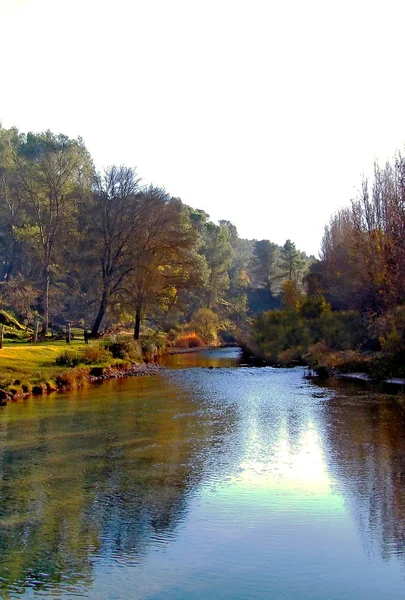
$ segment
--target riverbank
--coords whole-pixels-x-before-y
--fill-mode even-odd
[[[382,352],[377,352],[354,350],[339,351],[328,347],[321,341],[304,349],[300,348],[289,349],[279,353],[276,357],[269,357],[252,343],[243,345],[244,362],[260,366],[265,365],[280,368],[290,368],[298,366],[308,367],[311,377],[316,377],[321,379],[336,378],[359,381],[372,384],[380,384],[394,388],[401,388],[405,386],[405,379],[401,370],[396,368],[397,361],[390,361],[390,357]]]
[[[156,362],[162,352],[148,339],[142,343],[126,339],[85,344],[81,341],[75,342],[67,346],[64,342],[53,342],[30,344],[16,344],[4,346],[0,352],[0,405],[4,405],[9,401],[34,395],[41,395],[52,392],[67,391],[107,379],[148,375],[154,375],[164,368]]]

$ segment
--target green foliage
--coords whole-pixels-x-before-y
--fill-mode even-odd
[[[299,310],[302,316],[309,319],[313,319],[318,318],[329,312],[330,312],[331,308],[329,302],[328,304],[322,294],[314,294],[306,297],[302,299],[301,305]]]
[[[305,272],[308,267],[307,262],[303,254],[297,249],[292,241],[288,239],[285,243],[280,252],[279,269],[279,277],[283,280],[293,280],[297,285],[301,283]]]
[[[158,357],[158,350],[156,342],[153,338],[142,338],[140,342],[141,343],[142,355],[144,359],[148,362],[154,360]]]
[[[314,331],[317,331],[316,326],[319,322],[319,335],[318,339],[322,339],[329,346],[337,350],[348,350],[360,348],[368,339],[370,334],[366,322],[359,311],[326,311],[318,321],[314,320]]]
[[[377,354],[373,362],[374,372],[380,376],[405,376],[405,306],[398,306],[375,320],[370,327],[372,334],[378,337],[381,347],[382,352]]]
[[[311,338],[311,332],[306,322],[297,312],[285,310],[275,310],[265,313],[257,319],[254,324],[255,341],[262,355],[272,362],[277,362],[279,353],[280,353],[292,348],[305,348],[309,345]]]
[[[80,364],[82,356],[80,352],[75,351],[71,350],[65,350],[55,359],[55,364],[59,366],[74,367]]]
[[[219,327],[220,323],[218,315],[208,308],[201,308],[194,314],[189,327],[196,332],[204,341],[207,345],[213,345],[217,343]]]
[[[127,360],[134,362],[142,362],[142,350],[139,342],[132,339],[124,338],[118,339],[104,342],[105,348],[112,357],[116,359]]]
[[[277,261],[279,254],[279,247],[268,240],[261,240],[254,243],[253,254],[250,267],[255,286],[266,289],[270,292],[274,291],[274,285],[277,279]]]
[[[359,313],[354,311],[332,312],[326,309],[318,316],[314,316],[313,313],[309,316],[297,311],[287,310],[279,310],[269,311],[258,318],[254,324],[255,341],[261,354],[269,360],[275,362],[280,362],[280,354],[293,349],[295,361],[307,353],[310,346],[319,342],[338,351],[347,351],[361,346],[369,338],[369,332],[366,324]],[[311,312],[314,307],[325,307],[322,301],[310,304]]]
[[[111,362],[113,356],[111,350],[102,343],[98,343],[87,346],[80,350],[65,350],[57,357],[55,363],[59,366],[75,367],[81,364],[91,365],[108,362]]]

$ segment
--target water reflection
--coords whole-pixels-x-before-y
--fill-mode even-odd
[[[402,486],[405,469],[404,416],[390,398],[356,390],[318,388],[302,378],[302,369],[228,368],[238,357],[236,351],[226,351],[223,361],[220,351],[203,355],[184,355],[187,366],[217,367],[168,370],[162,377],[112,382],[71,395],[32,400],[8,406],[0,413],[0,583],[3,597],[48,595],[66,600],[78,594],[93,599],[244,599],[290,598],[309,599],[361,599],[398,598],[405,590],[402,566],[405,523],[405,493]]]
[[[201,464],[198,455],[202,443],[210,439],[210,423],[195,411],[195,405],[183,391],[172,384],[169,391],[161,379],[145,379],[134,382],[116,382],[66,397],[51,397],[8,406],[1,415],[0,428],[0,579],[4,597],[7,591],[22,592],[27,586],[36,590],[69,590],[92,585],[92,566],[98,558],[108,562],[111,558],[130,563],[140,562],[152,542],[168,543],[187,508],[187,499],[200,478]]]
[[[394,397],[375,394],[354,386],[341,389],[325,406],[325,420],[327,424],[327,433],[325,437],[328,447],[329,465],[338,489],[344,494],[359,528],[363,543],[368,552],[379,551],[384,560],[388,560],[392,557],[399,557],[404,563],[405,536],[405,413]]]
[[[164,364],[171,368],[182,368],[180,369],[197,367],[202,368],[216,368],[235,367],[239,364],[241,356],[241,351],[237,348],[225,348],[221,349],[208,349],[201,351],[186,351],[167,355],[164,360]]]

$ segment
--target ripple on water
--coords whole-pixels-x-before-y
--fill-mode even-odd
[[[336,389],[319,387],[303,379],[303,370],[221,366],[221,351],[185,359],[186,369],[169,370],[158,377],[116,381],[58,398],[57,403],[45,398],[26,407],[23,403],[8,406],[0,415],[0,539],[2,558],[0,565],[0,588],[11,597],[82,597],[102,599],[259,599],[270,598],[327,599],[400,598],[404,592],[405,495],[401,473],[405,472],[404,418],[389,398],[352,388]],[[235,351],[229,351],[223,361],[235,360]],[[220,368],[196,368],[199,362]]]

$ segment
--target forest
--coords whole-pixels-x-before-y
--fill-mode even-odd
[[[399,152],[384,168],[375,163],[372,181],[363,179],[358,197],[332,217],[325,228],[319,260],[300,251],[290,239],[282,247],[268,240],[247,240],[239,237],[236,227],[226,219],[214,224],[203,210],[189,206],[160,187],[144,185],[135,168],[119,165],[97,172],[83,141],[50,132],[24,134],[15,128],[0,128],[0,278],[1,320],[9,326],[14,317],[22,326],[19,331],[6,326],[5,338],[31,339],[35,326],[44,340],[72,326],[86,331],[93,339],[109,331],[131,330],[135,339],[158,332],[164,334],[167,344],[212,345],[241,342],[255,356],[273,365],[308,364],[326,372],[360,370],[377,377],[405,374],[402,360],[405,349],[405,285],[403,277],[405,262],[405,160]]]
[[[39,321],[42,337],[71,325],[88,329],[94,339],[103,331],[120,327],[131,327],[136,340],[144,330],[162,331],[174,336],[183,331],[197,330],[205,343],[218,343],[218,333],[233,339],[245,329],[250,318],[266,310],[280,307],[284,282],[292,279],[301,290],[304,275],[314,259],[299,251],[289,239],[281,248],[267,240],[245,240],[240,238],[234,225],[225,219],[215,225],[204,211],[189,206],[160,187],[144,186],[134,167],[110,166],[101,173],[96,172],[92,159],[82,139],[73,139],[47,131],[38,134],[0,128],[0,290],[2,307],[12,313],[30,331]]]

